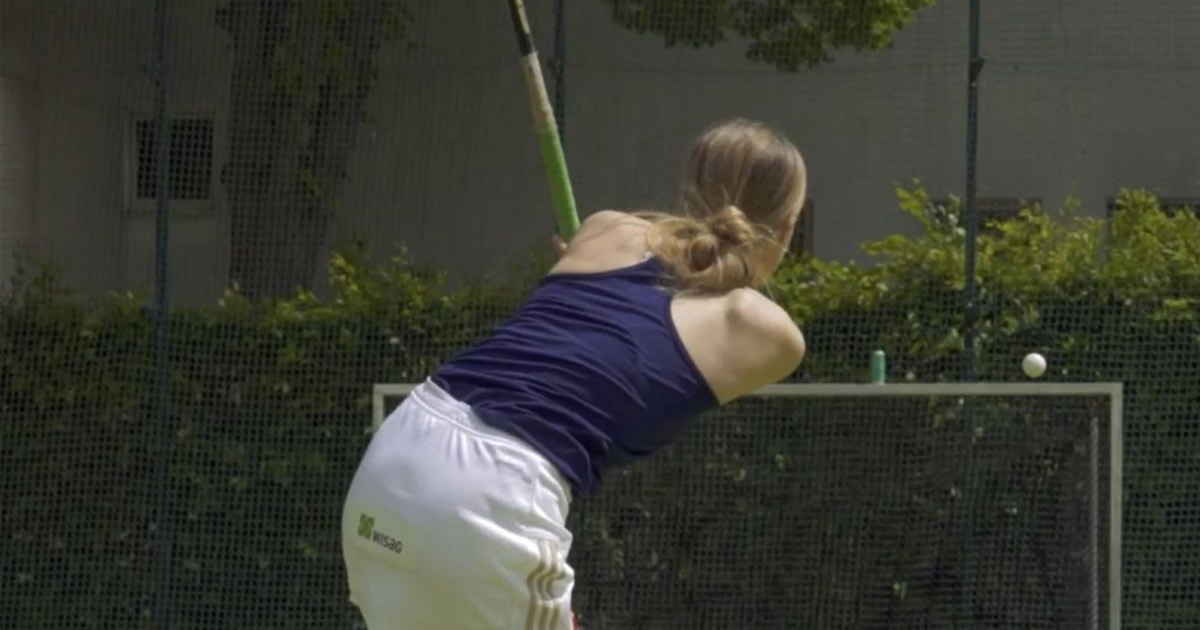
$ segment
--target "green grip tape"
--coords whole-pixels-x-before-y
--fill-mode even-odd
[[[579,229],[580,224],[564,153],[556,127],[551,126],[540,130],[537,134],[540,151],[547,175],[560,233],[565,239],[570,240]]]

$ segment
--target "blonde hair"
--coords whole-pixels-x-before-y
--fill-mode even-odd
[[[756,263],[755,257],[772,244],[803,203],[806,183],[805,165],[797,148],[783,136],[761,123],[740,119],[734,119],[712,127],[698,138],[692,146],[681,191],[680,211],[675,215],[653,212],[638,213],[653,223],[647,235],[649,248],[670,270],[676,291],[692,293],[721,293],[732,289],[760,284],[771,271]]]

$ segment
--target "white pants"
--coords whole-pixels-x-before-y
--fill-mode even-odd
[[[480,630],[485,629],[566,630],[572,627],[570,601],[575,575],[566,561],[572,538],[565,525],[570,498],[568,486],[551,464],[524,442],[484,424],[468,407],[428,381],[418,387],[384,423],[373,438],[351,484],[342,519],[342,542],[352,602],[359,607],[370,630]]]

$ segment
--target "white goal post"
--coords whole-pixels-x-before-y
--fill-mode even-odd
[[[1123,503],[1122,495],[1123,471],[1123,384],[1118,382],[1077,383],[975,382],[971,383],[900,383],[878,384],[835,383],[825,384],[778,384],[765,387],[748,396],[785,398],[804,397],[842,398],[879,397],[1107,397],[1109,401],[1108,549],[1107,560],[1108,573],[1107,630],[1119,630],[1121,615],[1121,538]],[[372,399],[372,431],[382,424],[388,413],[387,398],[403,398],[416,387],[415,383],[374,384]],[[1097,454],[1093,452],[1091,460],[1095,476],[1099,476]],[[1099,596],[1098,576],[1093,572],[1093,595]],[[1098,513],[1091,518],[1094,534],[1099,520]],[[1098,602],[1092,601],[1093,612],[1098,615]],[[1093,510],[1100,509],[1093,496]],[[1093,421],[1092,431],[1098,430]]]

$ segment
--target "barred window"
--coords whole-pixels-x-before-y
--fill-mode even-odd
[[[171,135],[168,153],[168,181],[169,199],[176,200],[202,201],[210,199],[213,156],[213,122],[211,118],[182,118],[171,121]],[[158,123],[152,119],[136,120],[135,131],[136,163],[135,167],[135,195],[138,200],[156,199],[157,171],[157,141]]]

